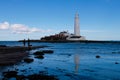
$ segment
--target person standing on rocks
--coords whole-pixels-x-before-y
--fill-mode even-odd
[[[28,48],[30,45],[30,39],[28,37]]]
[[[30,39],[28,37],[28,49],[31,50],[32,45],[30,45]]]
[[[23,43],[24,48],[26,46],[26,42],[24,38]]]

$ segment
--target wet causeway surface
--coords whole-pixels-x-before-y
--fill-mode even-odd
[[[29,55],[30,56],[26,57],[34,60],[28,63],[24,62],[24,60],[22,60],[22,62],[13,66],[5,67],[0,67],[0,71],[1,79],[3,78],[3,72],[12,71],[17,71],[17,75],[23,75],[27,77],[28,79],[28,76],[33,75],[35,76],[35,74],[40,76],[41,75],[45,75],[45,77],[50,77],[51,75],[51,80],[54,78],[54,79],[65,80],[104,80],[119,80],[120,78],[120,68],[119,70],[120,64],[120,45],[118,44],[106,44],[88,43],[89,44],[81,43],[51,43],[47,44],[48,43],[44,44],[51,47],[42,48],[30,51],[29,54]],[[41,51],[42,50],[50,50],[55,51],[51,54],[45,54],[41,56],[37,57],[33,54],[37,51]],[[8,80],[15,80],[14,76],[13,78],[9,78]],[[38,43],[37,45],[39,45]]]

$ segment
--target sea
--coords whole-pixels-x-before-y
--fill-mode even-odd
[[[18,75],[25,75],[25,76],[34,74],[38,74],[41,72],[43,72],[48,75],[53,75],[60,80],[120,80],[120,43],[83,43],[79,42],[73,43],[57,43],[39,42],[31,42],[31,45],[34,46],[44,46],[42,45],[49,46],[44,48],[40,48],[33,50],[29,51],[29,57],[35,60],[31,63],[26,63],[23,61],[22,61],[18,64],[4,67],[0,66],[0,78],[2,79],[3,77],[2,72],[10,70],[12,71],[13,70],[18,69]],[[52,50],[55,52],[52,54],[45,54],[43,59],[38,59],[34,57],[33,53],[41,50]],[[12,41],[0,41],[0,45],[15,46],[23,46],[23,44],[22,42]],[[16,80],[13,78],[9,79],[12,80]],[[100,57],[95,57],[98,56]]]

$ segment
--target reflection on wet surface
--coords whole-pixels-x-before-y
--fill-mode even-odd
[[[80,61],[80,55],[79,54],[75,54],[74,57],[75,69],[75,73],[78,73]]]

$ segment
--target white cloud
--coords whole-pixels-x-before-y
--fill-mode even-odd
[[[29,28],[30,32],[40,32],[40,29],[34,28],[30,28],[30,30]]]
[[[11,24],[11,29],[13,32],[14,33],[29,33],[40,32],[44,33],[45,32],[51,32],[53,30],[48,30],[50,29],[46,30],[35,28],[36,27],[31,28],[25,25],[21,24],[13,24],[12,26]]]
[[[2,22],[4,23],[0,23],[0,30],[10,29],[9,28],[9,23],[7,22]]]
[[[11,31],[12,29],[13,33],[31,33],[31,30],[26,26],[22,24],[12,24],[11,27]],[[34,31],[33,30],[33,32],[34,32]]]
[[[53,31],[49,29],[47,30],[41,29],[34,27],[29,27],[25,25],[21,24],[10,24],[7,22],[2,22],[4,23],[0,23],[0,30],[7,30],[12,31],[12,33],[20,34],[29,33],[40,32],[44,33],[48,32],[52,32]]]

